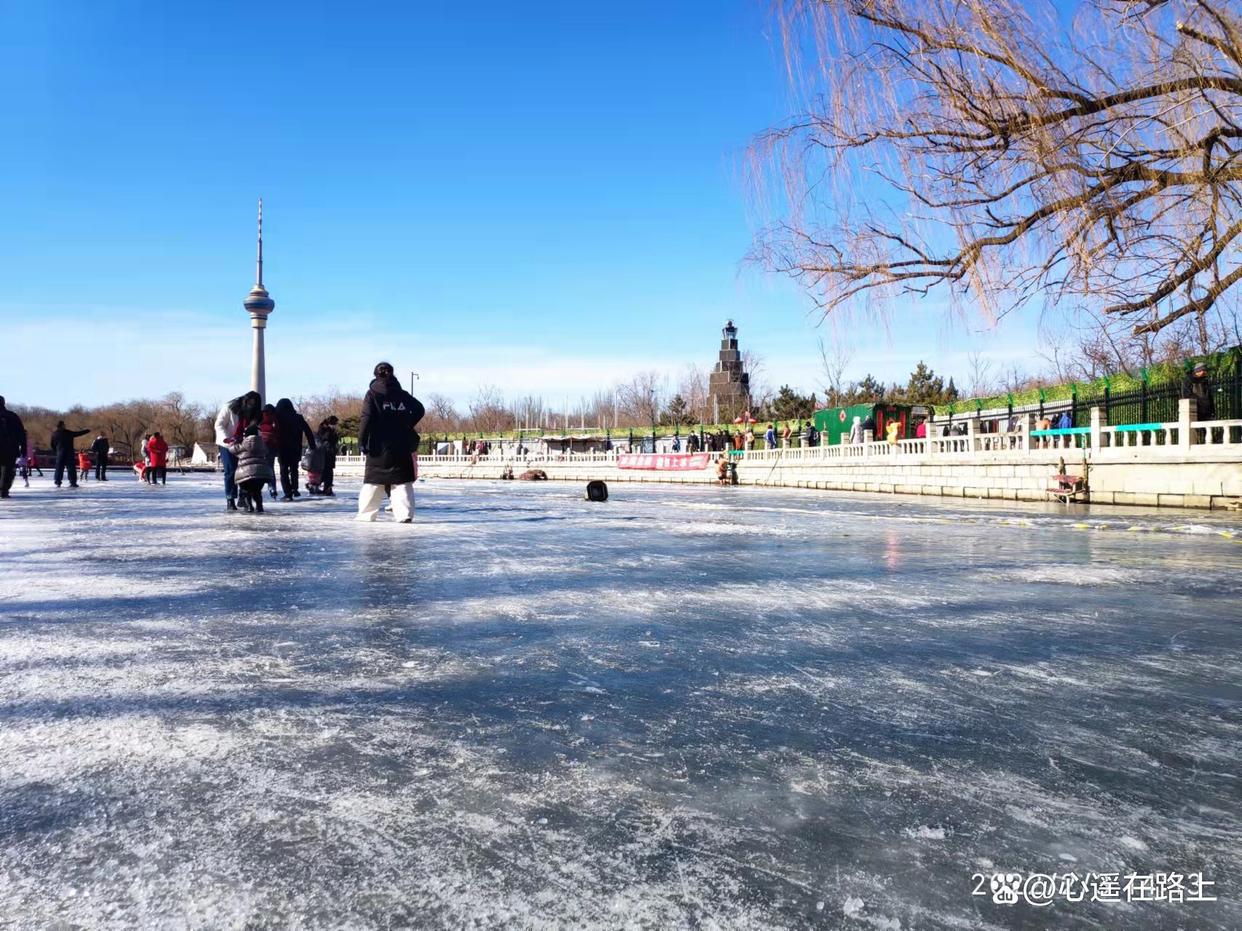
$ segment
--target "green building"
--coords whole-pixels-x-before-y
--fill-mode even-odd
[[[867,403],[835,408],[822,409],[814,412],[814,423],[821,436],[820,445],[837,445],[848,440],[855,416],[864,423],[871,417],[875,422],[875,440],[885,439],[888,424],[895,421],[899,424],[898,439],[914,438],[915,432],[915,407],[908,405]]]

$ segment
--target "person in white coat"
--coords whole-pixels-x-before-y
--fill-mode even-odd
[[[261,416],[261,398],[257,391],[251,391],[226,403],[219,410],[215,423],[216,442],[219,448],[224,475],[226,506],[229,511],[237,511],[237,487],[235,481],[237,459],[234,448],[240,441],[247,427],[258,422]]]
[[[864,434],[861,417],[854,416],[849,436],[849,441],[851,445],[862,444],[864,440]]]

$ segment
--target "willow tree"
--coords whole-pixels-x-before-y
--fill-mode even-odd
[[[1055,7],[1005,0],[779,0],[785,48],[803,113],[761,137],[755,147],[777,218],[760,238],[760,254],[769,265],[800,280],[826,314],[866,296],[883,302],[942,289],[998,316],[1031,302],[1083,308],[1136,334],[1154,334],[1178,322],[1204,326],[1213,315],[1236,314],[1242,228],[1242,22],[1236,0],[1085,0],[1072,17]]]

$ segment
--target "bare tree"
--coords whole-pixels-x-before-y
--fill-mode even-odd
[[[678,382],[677,392],[686,402],[688,414],[693,417],[696,422],[701,423],[707,422],[708,416],[708,387],[709,381],[707,373],[697,364],[690,364],[685,370]]]
[[[204,408],[200,405],[188,402],[180,392],[173,392],[164,397],[159,404],[159,420],[171,445],[183,448],[188,455],[192,450],[198,436],[198,424],[205,412]]]
[[[764,356],[756,351],[747,349],[742,351],[741,356],[742,370],[748,375],[749,395],[749,403],[752,411],[758,411],[770,407],[775,393],[766,379],[766,364]],[[730,412],[731,415],[741,414],[743,411]]]
[[[427,433],[447,432],[459,430],[461,418],[452,399],[442,394],[433,393],[428,396],[425,404],[426,412],[424,419],[419,426],[420,431]]]
[[[617,413],[617,400],[613,389],[601,389],[596,391],[590,403],[588,417],[588,422],[607,428],[614,427]]]
[[[469,404],[469,427],[473,432],[492,433],[512,429],[514,423],[513,414],[507,409],[501,391],[496,386],[486,385],[480,387],[476,396]]]
[[[993,367],[978,348],[973,348],[967,354],[967,364],[969,381],[967,389],[967,397],[981,397],[992,394],[998,388],[992,375]]]
[[[316,429],[321,422],[333,414],[341,420],[340,431],[343,435],[351,435],[351,431],[356,430],[361,415],[363,396],[359,394],[348,394],[335,389],[321,395],[308,396],[294,399],[295,406],[305,418],[312,429]]]
[[[852,359],[852,350],[844,340],[834,339],[830,348],[821,335],[818,340],[818,349],[821,362],[820,375],[820,385],[825,397],[825,407],[840,407],[847,392],[846,372]]]
[[[1242,213],[1242,25],[1235,0],[1083,0],[1071,25],[1061,23],[1052,4],[1037,8],[1019,0],[779,0],[790,69],[808,100],[804,114],[761,137],[754,150],[780,217],[760,238],[758,253],[770,266],[800,280],[826,314],[865,295],[883,302],[945,286],[957,297],[969,295],[992,315],[1002,315],[1032,300],[1090,305],[1138,335],[1157,333],[1188,317],[1198,320],[1205,343],[1212,328],[1236,328]]]
[[[544,423],[546,407],[542,397],[528,395],[515,402],[512,408],[512,416],[515,424],[519,429],[540,428]]]
[[[619,415],[623,426],[647,426],[658,422],[660,414],[665,406],[666,387],[664,376],[655,371],[639,372],[631,381],[616,386],[615,392],[617,397]]]

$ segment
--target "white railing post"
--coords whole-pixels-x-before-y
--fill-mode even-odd
[[[1100,408],[1097,405],[1090,408],[1090,447],[1093,452],[1098,451],[1101,447],[1101,436],[1102,416]]]
[[[1192,444],[1191,435],[1191,426],[1193,419],[1191,404],[1191,399],[1185,398],[1178,400],[1178,447],[1183,450],[1188,450]]]
[[[976,421],[973,417],[967,420],[967,447],[969,452],[973,455],[977,450],[976,435]]]

